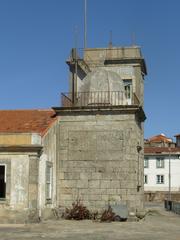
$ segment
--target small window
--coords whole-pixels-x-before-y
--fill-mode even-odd
[[[148,182],[148,176],[146,175],[144,175],[144,184],[147,184]]]
[[[144,160],[144,168],[148,168],[149,166],[149,160],[150,159],[146,158]]]
[[[132,80],[130,79],[124,79],[123,81],[124,85],[125,97],[127,99],[131,99],[132,97]]]
[[[52,165],[51,163],[47,163],[46,168],[46,200],[50,201],[51,199],[52,201]]]
[[[5,165],[0,165],[0,199],[5,199],[6,197],[6,172]]]
[[[159,184],[164,184],[164,175],[157,175],[156,178],[156,183]]]
[[[164,168],[164,158],[157,158],[156,161],[156,167],[159,168]]]

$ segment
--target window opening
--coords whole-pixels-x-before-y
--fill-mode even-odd
[[[47,164],[46,167],[46,200],[51,200],[52,198],[52,166],[51,164]]]
[[[150,159],[146,158],[144,160],[144,168],[148,168],[149,166],[149,160]]]
[[[164,175],[157,175],[156,178],[156,183],[159,184],[164,184]]]
[[[148,176],[146,175],[144,175],[144,184],[147,184],[148,182]]]
[[[5,165],[0,165],[0,198],[2,199],[6,197],[6,185],[5,170]]]
[[[132,93],[132,80],[130,79],[124,79],[123,82],[124,84],[125,98],[129,105],[130,103],[131,105]]]
[[[164,158],[157,158],[156,161],[156,167],[159,168],[164,168]]]

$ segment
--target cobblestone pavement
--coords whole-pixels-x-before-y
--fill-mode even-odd
[[[52,221],[48,221],[37,224],[18,225],[18,224],[0,225],[0,239],[3,240],[42,240],[40,239],[49,240],[58,240],[56,239],[65,240],[131,240],[155,240],[153,239],[162,240],[180,240],[180,216],[174,214],[163,210],[158,210],[156,209],[151,212],[145,219],[138,222],[123,222],[105,223],[93,222],[88,220],[82,221],[72,221],[64,220]]]

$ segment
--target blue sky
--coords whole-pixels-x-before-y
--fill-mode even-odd
[[[47,108],[60,105],[60,92],[64,92],[68,90],[68,68],[65,63],[71,48],[74,47],[74,30],[77,25],[78,31],[78,48],[83,47],[83,16],[84,0],[0,0],[0,79],[1,83],[0,92],[0,109],[14,109]],[[88,38],[87,47],[105,47],[108,45],[110,29],[112,30],[113,40],[113,45],[118,46],[129,46],[132,42],[132,34],[135,34],[135,38],[136,44],[141,46],[144,57],[145,57],[148,70],[148,75],[145,80],[145,110],[147,117],[145,125],[145,138],[160,133],[164,133],[171,137],[175,134],[180,132],[180,114],[179,99],[180,79],[179,75],[180,67],[180,62],[179,58],[180,52],[180,1],[176,0],[88,0]]]

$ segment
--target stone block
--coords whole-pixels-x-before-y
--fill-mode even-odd
[[[88,191],[89,194],[94,194],[99,195],[106,194],[107,193],[107,189],[105,188],[106,189],[94,188],[89,188]]]
[[[71,194],[60,194],[60,199],[65,200],[72,200],[73,202],[73,198]]]
[[[110,201],[119,202],[121,201],[121,196],[116,194],[117,195],[110,195]]]
[[[73,161],[86,160],[84,161],[92,160],[96,159],[96,153],[95,151],[85,150],[69,150],[68,155],[68,160]]]
[[[127,192],[127,190],[126,189],[118,188],[120,189],[116,189],[116,193],[119,195],[123,195],[126,196]]]
[[[138,186],[136,186],[136,182],[122,181],[120,181],[120,187],[124,189],[134,189]]]
[[[96,132],[92,131],[83,131],[77,130],[79,131],[69,131],[69,150],[76,150],[92,150],[96,148],[96,144],[95,146],[96,140]]]
[[[110,195],[108,194],[103,195],[105,194],[101,195],[101,199],[104,201],[107,201],[107,203],[110,199]]]
[[[112,189],[108,189],[106,190],[108,195],[112,195],[110,194],[114,195],[117,194],[117,190],[119,189],[114,189],[116,188]]]
[[[73,191],[72,188],[62,188],[61,190],[61,194],[72,194]]]
[[[67,180],[79,180],[80,178],[80,174],[81,173],[77,172],[71,171],[73,172],[65,172],[64,175],[64,179]]]
[[[120,181],[118,180],[112,180],[110,183],[110,188],[119,189],[120,187]]]
[[[62,161],[68,160],[68,151],[66,150],[60,150],[59,155],[59,160]]]
[[[98,200],[96,201],[90,201],[90,206],[93,206],[100,209],[104,208],[108,203],[107,201],[102,200]]]
[[[61,188],[73,188],[77,186],[77,180],[61,180],[59,183]]]
[[[100,202],[101,198],[102,200],[101,195],[91,194],[89,196],[88,194],[88,199],[91,200],[97,201],[98,199]]]
[[[97,132],[97,149],[100,150],[121,150],[123,145],[123,131],[103,131],[101,132]]]
[[[84,180],[77,180],[76,185],[77,188],[88,188],[89,184],[87,179],[82,179]]]
[[[100,179],[104,180],[108,180],[117,179],[117,175],[111,171],[107,172],[107,171],[103,173],[102,174],[102,178]],[[109,170],[111,170],[110,168]]]
[[[90,172],[81,172],[80,175],[80,179],[83,179],[81,180],[86,179],[91,179],[92,177],[92,173]]]
[[[62,180],[64,179],[64,172],[59,172],[59,179]]]
[[[99,148],[98,151],[96,153],[97,160],[110,161],[121,161],[123,159],[123,155],[122,151],[118,150],[108,150],[104,149],[103,151],[99,151]]]
[[[94,188],[99,189],[100,185],[100,181],[98,180],[89,180],[89,188]]]
[[[105,188],[109,189],[111,184],[111,181],[109,180],[101,180],[100,183],[100,188],[105,189],[103,188],[107,189]]]
[[[97,172],[93,172],[92,175],[92,179],[96,180],[97,179],[102,179],[102,173]]]

